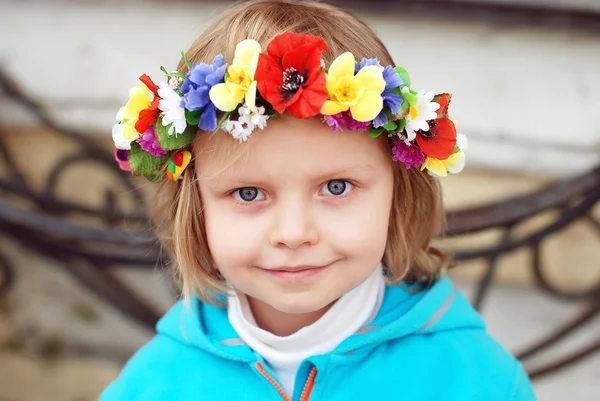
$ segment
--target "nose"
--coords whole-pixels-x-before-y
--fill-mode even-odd
[[[309,205],[301,201],[291,199],[284,201],[280,201],[275,211],[273,225],[270,234],[270,244],[277,247],[286,247],[292,249],[296,249],[304,245],[313,245],[317,243],[319,239],[319,233],[313,217],[313,213]]]

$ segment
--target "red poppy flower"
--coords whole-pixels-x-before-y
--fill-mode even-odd
[[[328,98],[325,72],[320,70],[322,53],[328,49],[322,38],[312,35],[304,35],[288,32],[277,36],[267,45],[267,54],[260,54],[255,77],[258,89],[262,97],[271,104],[276,111],[281,114],[287,110],[293,116],[299,118],[308,118],[317,115]]]
[[[417,134],[416,140],[419,146],[428,157],[444,160],[453,154],[457,140],[456,141],[457,133],[454,123],[448,118],[443,118],[429,121],[430,129],[429,131],[418,131]]]
[[[160,111],[158,107],[160,99],[161,99],[158,95],[158,87],[151,79],[148,75],[144,74],[138,79],[147,86],[150,91],[154,94],[154,98],[151,104],[151,106],[143,110],[141,110],[138,116],[138,120],[135,124],[136,131],[141,134],[145,133],[150,125],[152,125],[156,120]]]

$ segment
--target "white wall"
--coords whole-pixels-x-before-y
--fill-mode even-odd
[[[469,165],[558,176],[572,174],[589,168],[600,161],[600,37],[569,31],[506,29],[467,22],[419,20],[398,16],[366,15],[367,19],[380,35],[398,63],[412,73],[414,86],[454,93],[452,115],[459,123],[459,130],[470,137]],[[180,49],[186,49],[215,12],[218,3],[186,4],[146,3],[42,3],[14,2],[0,6],[0,63],[12,73],[29,92],[42,100],[62,122],[87,130],[109,132],[117,109],[126,100],[128,88],[135,85],[137,75],[144,72],[160,78],[159,66],[175,67]],[[4,103],[0,103],[0,119],[30,122]]]

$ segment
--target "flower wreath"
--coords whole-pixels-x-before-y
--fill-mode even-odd
[[[191,64],[182,52],[188,73],[168,72],[161,67],[167,78],[157,86],[147,74],[140,75],[139,85],[130,90],[128,102],[119,111],[112,133],[115,144],[115,157],[122,169],[153,180],[163,177],[165,164],[167,178],[178,181],[191,159],[191,153],[184,149],[194,138],[198,130],[216,132],[222,129],[243,143],[256,128],[264,129],[269,119],[287,112],[298,119],[318,116],[335,131],[351,130],[366,131],[374,138],[384,133],[393,138],[392,159],[403,163],[407,168],[418,168],[438,177],[461,171],[464,166],[466,138],[457,133],[454,122],[447,117],[451,95],[411,90],[409,74],[401,67],[381,66],[377,58],[356,60],[350,52],[342,53],[327,69],[321,57],[328,47],[321,37],[287,32],[276,37],[268,44],[266,55],[256,40],[243,40],[236,47],[232,64],[227,66],[223,55],[217,55],[211,63]]]

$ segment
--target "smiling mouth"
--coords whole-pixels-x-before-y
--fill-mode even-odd
[[[328,264],[324,265],[308,265],[290,266],[282,267],[274,269],[262,269],[270,275],[282,280],[289,281],[307,280],[318,275],[323,271],[327,269],[332,264]]]
[[[282,267],[274,269],[267,269],[267,270],[275,272],[285,272],[294,273],[299,272],[316,269],[320,269],[325,267],[329,265],[328,264],[326,265],[303,265],[291,267]]]

